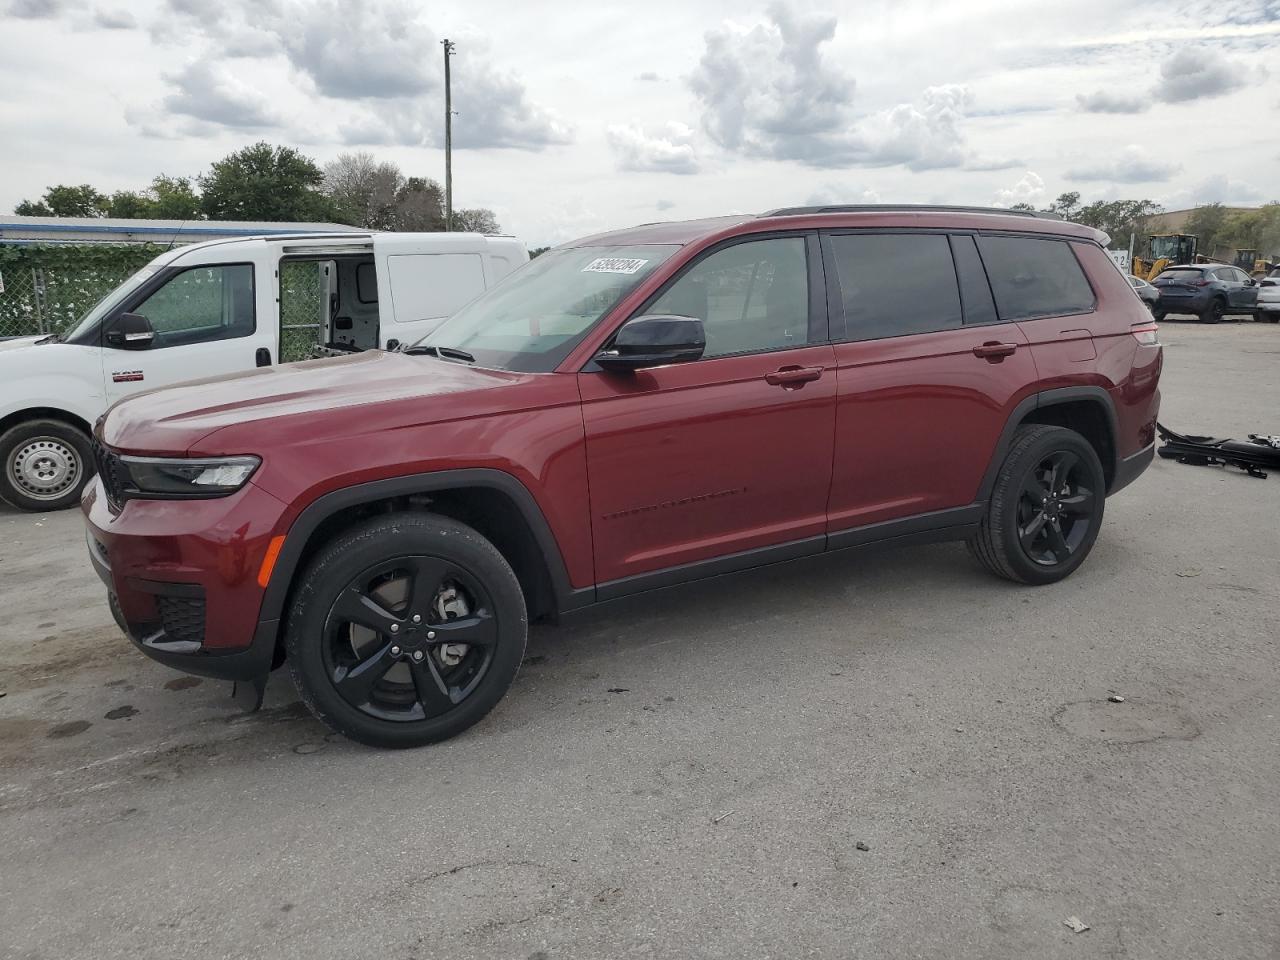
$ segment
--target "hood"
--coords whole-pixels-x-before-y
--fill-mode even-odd
[[[4,338],[0,338],[0,353],[19,349],[29,347],[47,338],[47,333],[42,335],[10,337]]]
[[[269,445],[301,438],[312,440],[484,414],[496,410],[510,410],[511,385],[539,376],[483,369],[428,356],[369,351],[345,357],[307,361],[195,381],[130,396],[106,412],[100,426],[102,440],[114,448],[139,455],[250,453]]]

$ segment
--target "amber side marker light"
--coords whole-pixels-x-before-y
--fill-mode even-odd
[[[258,585],[265,589],[269,582],[273,569],[283,545],[285,538],[284,534],[271,537],[257,577]]]

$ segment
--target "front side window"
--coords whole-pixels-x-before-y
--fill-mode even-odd
[[[192,267],[177,274],[130,311],[146,317],[156,334],[152,348],[207,342],[249,336],[255,331],[255,314],[253,298],[253,267],[247,264]]]
[[[1095,303],[1093,292],[1072,250],[1065,241],[1024,237],[982,236],[978,242],[1000,316],[1004,320],[1020,320],[1091,312]]]
[[[708,255],[693,266],[644,311],[649,314],[669,314],[702,319],[707,340],[703,358],[782,349],[808,344],[809,293],[805,241],[801,236],[738,242]]]
[[[877,339],[957,328],[962,324],[962,312],[955,265],[946,235],[866,233],[830,236],[830,243],[837,270],[845,319],[845,338],[851,340]]]
[[[680,248],[676,244],[620,246],[588,246],[556,249],[538,256],[460,310],[414,346],[470,354],[480,366],[524,372],[551,372],[562,362],[583,337],[615,305]]]

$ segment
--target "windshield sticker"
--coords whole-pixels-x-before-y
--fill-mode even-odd
[[[649,261],[645,259],[619,258],[597,258],[583,268],[581,272],[590,272],[631,275],[636,273]]]

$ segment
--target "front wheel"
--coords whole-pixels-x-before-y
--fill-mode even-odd
[[[80,429],[58,420],[36,419],[17,424],[0,435],[0,496],[14,507],[33,512],[60,510],[76,504],[85,485],[93,474],[90,438]]]
[[[528,616],[519,582],[503,555],[474,529],[444,517],[423,513],[405,513],[368,520],[335,538],[316,556],[302,576],[288,620],[286,646],[291,672],[308,708],[331,728],[363,744],[380,747],[413,747],[453,737],[480,720],[497,704],[513,681],[524,655]]]
[[[1085,438],[1074,431],[1056,426],[1031,424],[1019,428],[998,475],[987,511],[976,536],[967,542],[971,553],[994,574],[1023,584],[1042,585],[1064,579],[1084,562],[1096,539],[1103,515],[1105,500],[1105,478],[1097,454]]]

